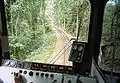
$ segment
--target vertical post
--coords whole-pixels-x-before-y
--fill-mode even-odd
[[[2,52],[1,39],[2,32],[2,28],[1,15],[1,1],[0,4],[0,67],[2,63]]]
[[[10,59],[9,49],[8,38],[7,26],[6,21],[5,13],[4,0],[0,0],[0,11],[1,17],[0,21],[1,19],[2,30],[1,43],[2,48],[2,52],[3,58],[8,59]]]
[[[98,61],[99,51],[101,39],[102,29],[103,22],[104,10],[106,4],[108,0],[90,0],[91,4],[91,11],[90,22],[89,29],[88,44],[88,57],[89,55],[91,60],[92,58],[93,56],[95,60],[97,63]]]
[[[79,38],[80,26],[81,23],[79,23],[79,8],[77,6],[77,15],[76,28],[76,35],[77,39],[76,39],[78,42]]]

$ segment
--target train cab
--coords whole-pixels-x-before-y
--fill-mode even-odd
[[[0,0],[0,83],[120,83],[120,41],[120,0]]]

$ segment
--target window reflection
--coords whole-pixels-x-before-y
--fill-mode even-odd
[[[120,5],[119,1],[109,1],[106,6],[105,9],[104,17],[103,26],[102,38],[101,45],[99,60],[100,63],[99,64],[101,68],[107,71],[111,71],[112,70],[114,72],[120,73]]]

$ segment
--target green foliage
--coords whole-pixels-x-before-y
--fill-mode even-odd
[[[48,33],[47,32],[46,37],[44,36],[42,37],[43,41],[43,42],[40,47],[33,51],[28,55],[26,60],[28,61],[32,61],[37,62],[35,61],[42,62],[46,62],[50,56],[51,54],[52,56],[53,49],[55,42],[53,41],[56,41],[55,38],[56,40],[55,35],[56,34],[52,34],[52,32]]]
[[[102,52],[103,50],[102,59],[101,68],[106,69],[104,70],[110,71],[113,65],[113,71],[116,72],[120,72],[119,70],[120,68],[120,61],[119,63],[120,59],[120,55],[119,57],[120,53],[120,19],[119,21],[120,17],[120,4],[116,3],[115,4],[111,3],[109,3],[106,5],[103,24],[102,43],[101,41],[102,45]]]
[[[74,36],[76,36],[77,25],[79,28],[80,26],[80,40],[83,41],[87,41],[88,31],[90,12],[90,5],[88,1],[86,0],[75,0],[77,1],[73,0],[55,0],[55,7],[54,5],[55,12],[56,26],[62,27],[63,28],[67,30],[65,31],[67,31]],[[77,21],[78,18],[78,23]]]
[[[53,32],[51,32],[51,28],[50,23],[45,15],[46,15],[45,10],[46,12],[46,5],[45,0],[16,0],[12,2],[9,2],[9,0],[5,0],[6,15],[7,19],[7,24],[9,36],[9,41],[11,56],[12,59],[17,59],[24,60],[28,58],[28,56],[35,56],[32,54],[36,54],[33,52],[37,52],[34,50],[37,50],[39,47],[42,51],[43,48],[45,51],[45,46],[42,45],[44,44],[48,44],[48,46],[52,48],[53,47],[53,43],[49,44],[47,43],[50,43],[51,42],[46,40],[48,39],[51,40],[53,42],[52,40],[56,37],[55,36],[51,36],[51,38],[49,38],[46,36],[48,33],[52,33],[50,34],[53,35]],[[50,50],[49,55],[51,52]],[[39,52],[40,54],[40,51]]]
[[[9,0],[5,0],[6,2],[6,12],[8,29],[10,46],[11,56],[14,59],[38,60],[40,61],[47,58],[48,55],[51,54],[53,45],[52,44],[54,43],[52,43],[55,37],[53,34],[51,26],[52,25],[63,28],[71,34],[73,35],[71,36],[76,36],[77,28],[80,27],[80,33],[79,31],[80,37],[78,38],[82,41],[87,41],[88,31],[89,22],[90,12],[90,5],[88,1],[86,0],[50,0],[52,1],[46,0],[15,0],[9,3]],[[49,3],[50,1],[53,6],[53,9],[52,7],[50,11],[49,8],[47,7],[52,5],[49,4],[48,6],[48,1]],[[50,13],[52,14],[47,14]],[[51,32],[51,36],[50,34]]]
[[[107,44],[110,40],[111,42],[111,27],[112,21],[114,14],[115,10],[114,12],[114,5],[110,4],[107,4],[105,10],[103,24],[103,28],[102,37],[102,41],[103,43],[107,42]]]

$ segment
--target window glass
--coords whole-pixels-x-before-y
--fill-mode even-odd
[[[116,0],[117,1],[113,0],[115,1],[111,0],[113,1],[109,1],[106,6],[105,8],[103,26],[102,39],[100,53],[99,60],[99,64],[101,68],[107,71],[111,71],[112,70],[114,72],[120,73],[120,2]]]
[[[7,20],[7,25],[9,37],[9,41],[10,49],[11,59],[20,60],[32,61],[37,62],[51,63],[65,65],[71,65],[68,59],[69,54],[71,45],[70,40],[72,38],[76,37],[78,27],[80,27],[79,40],[82,41],[87,41],[88,33],[89,22],[90,12],[90,3],[86,0],[4,0]]]

